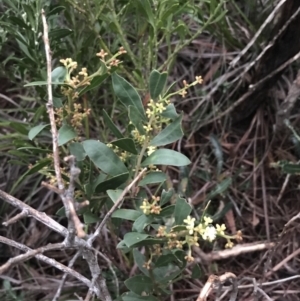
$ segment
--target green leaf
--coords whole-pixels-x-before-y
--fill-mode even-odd
[[[52,83],[59,82],[64,82],[65,78],[65,77],[67,74],[67,69],[65,67],[61,66],[60,66],[56,68],[51,72],[51,79]]]
[[[181,225],[183,224],[183,220],[187,218],[188,214],[189,216],[192,210],[191,206],[189,205],[185,199],[178,197],[175,206],[174,216],[175,218],[175,225]]]
[[[143,241],[149,237],[149,235],[148,234],[144,234],[135,232],[130,232],[125,234],[124,239],[123,239],[127,247],[129,247],[129,248],[138,243],[142,241]]]
[[[136,0],[136,4],[139,4],[139,8],[143,11],[143,13],[146,17],[149,24],[152,26],[153,30],[156,30],[156,27],[155,20],[151,5],[150,4],[149,0]]]
[[[30,130],[28,134],[28,138],[31,140],[33,140],[42,130],[48,126],[50,125],[48,124],[43,124],[45,125],[40,125],[36,126],[31,129]]]
[[[149,276],[149,270],[144,267],[146,260],[145,256],[136,248],[134,250],[133,248],[133,253],[134,261],[138,266],[141,272],[142,272],[147,276]]]
[[[136,90],[133,87],[130,83],[129,83],[123,78],[116,73],[112,73],[112,78],[113,88],[116,95],[120,100],[124,106],[129,107],[130,105],[136,108],[142,116],[145,116],[144,108],[140,97]]]
[[[30,83],[29,83],[25,85],[24,86],[24,87],[37,86],[44,86],[48,84],[47,81],[35,81]],[[62,82],[56,82],[52,84],[59,85],[66,85],[66,83]]]
[[[174,105],[175,104],[169,104],[166,109],[162,112],[161,116],[165,117],[166,118],[170,118],[168,119],[175,120],[177,117],[178,119],[179,114],[178,114]]]
[[[195,264],[192,269],[192,276],[191,274],[192,279],[199,279],[202,275],[203,277],[203,274],[201,270],[201,269],[198,264]]]
[[[169,202],[171,199],[175,192],[173,188],[171,189],[167,190],[169,191],[163,190],[162,192],[160,202],[160,206],[162,206]]]
[[[95,188],[95,192],[97,193],[101,193],[111,189],[115,189],[127,181],[129,174],[128,172],[113,177],[98,184]]]
[[[183,132],[181,126],[182,119],[182,115],[177,118],[170,124],[157,135],[150,143],[150,145],[155,146],[163,146],[174,142],[178,140],[183,137]]]
[[[178,261],[176,256],[173,254],[167,254],[163,255],[160,255],[155,263],[155,266],[158,267],[167,266],[171,263],[173,262],[176,263]]]
[[[35,173],[41,170],[43,167],[48,166],[50,165],[51,161],[52,160],[47,159],[43,159],[45,160],[40,161],[34,165],[23,174],[24,175],[19,176],[12,189],[12,191],[21,184],[26,177]]]
[[[153,288],[153,284],[151,278],[147,276],[143,275],[138,275],[131,278],[127,279],[124,283],[128,289],[135,293],[139,295],[149,294],[152,292]]]
[[[118,147],[123,150],[136,155],[138,154],[138,152],[135,146],[133,139],[127,138],[122,138],[111,142],[111,144],[112,144]]]
[[[113,122],[112,120],[105,110],[103,108],[103,117],[105,124],[105,126],[107,126],[117,138],[124,138],[123,134],[120,131],[117,127]]]
[[[133,225],[133,231],[142,232],[143,232],[144,228],[146,227],[153,222],[153,217],[151,216],[142,214],[136,219]]]
[[[132,292],[127,292],[122,295],[122,300],[125,301],[158,301],[160,300],[151,295],[145,296],[141,296],[136,294]]]
[[[85,212],[83,215],[84,223],[86,224],[90,224],[95,223],[100,221],[98,220],[100,220],[98,216],[90,212]]]
[[[143,127],[143,125],[144,117],[139,113],[138,109],[133,106],[129,106],[128,109],[128,116],[131,122],[139,132],[139,133],[143,135],[146,133]]]
[[[217,175],[221,175],[219,174],[221,173],[224,160],[223,157],[223,152],[222,147],[219,142],[217,137],[215,135],[211,134],[210,137],[210,141],[213,146],[213,151],[215,156],[217,160]]]
[[[97,76],[96,76],[91,80],[90,85],[89,85],[84,88],[79,92],[79,96],[80,96],[96,88],[102,84],[108,77],[110,75],[106,74],[101,75]]]
[[[128,171],[124,164],[118,156],[108,147],[105,144],[95,140],[87,140],[82,143],[86,153],[94,164],[100,169],[106,173],[110,175],[115,176],[122,174],[128,173]]]
[[[123,192],[123,190],[117,189],[113,190],[108,190],[106,191],[108,195],[113,202],[113,203],[117,203],[116,202],[119,198]]]
[[[171,206],[164,207],[161,211],[159,215],[161,217],[169,217],[174,214],[175,209],[175,205],[169,205]]]
[[[28,130],[24,124],[16,122],[11,122],[10,121],[9,126],[15,130],[19,133],[23,135],[28,135]]]
[[[151,164],[156,165],[164,165],[179,166],[183,166],[187,165],[191,163],[189,159],[184,155],[178,152],[168,149],[159,149],[155,151],[141,163],[143,167],[151,165]]]
[[[74,142],[69,145],[69,150],[71,154],[71,155],[75,156],[77,162],[78,161],[83,161],[85,159],[86,155],[86,154],[83,147],[81,143],[77,142]]]
[[[168,74],[166,72],[160,73],[159,71],[155,70],[153,70],[150,75],[149,84],[149,89],[151,97],[154,101],[157,99],[162,92],[165,86],[167,79]]]
[[[112,214],[112,218],[117,218],[127,220],[134,221],[139,218],[142,214],[140,211],[129,209],[118,209]]]
[[[166,174],[162,172],[150,172],[139,182],[138,186],[145,186],[150,184],[163,183],[167,178]]]
[[[218,195],[219,195],[223,193],[229,188],[232,183],[232,178],[230,177],[225,179],[221,182],[222,183],[217,184],[215,188],[206,196],[206,199],[207,201],[212,199]]]
[[[300,172],[300,165],[298,164],[288,163],[284,163],[282,166],[282,170],[284,173],[291,174],[299,174]]]
[[[148,238],[146,239],[145,239],[141,241],[136,243],[137,244],[132,245],[132,247],[136,247],[151,246],[164,243],[167,241],[165,239],[155,238]]]
[[[59,129],[58,134],[58,145],[61,146],[65,144],[71,140],[77,137],[77,134],[74,129],[70,125],[66,124],[65,124]]]
[[[70,29],[54,29],[50,31],[49,32],[49,39],[55,41],[53,40],[57,40],[63,38],[64,38],[72,34],[74,32]]]

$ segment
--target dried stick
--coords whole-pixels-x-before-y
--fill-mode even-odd
[[[67,273],[72,276],[76,278],[85,284],[89,287],[92,287],[92,285],[91,281],[74,270],[58,262],[54,259],[48,257],[41,254],[37,254],[36,256],[35,254],[35,258],[44,262],[51,266],[52,266],[65,273]],[[22,244],[9,239],[2,236],[0,236],[0,242],[12,246],[21,250],[25,252],[32,251],[32,249]],[[95,287],[93,287],[93,289],[95,293],[99,296],[100,294],[99,290]]]
[[[46,57],[47,65],[47,91],[48,95],[47,110],[49,117],[51,128],[53,151],[54,166],[56,178],[59,190],[63,192],[60,194],[65,210],[68,221],[68,228],[69,232],[67,237],[68,243],[72,242],[77,231],[78,237],[84,237],[85,235],[82,226],[74,208],[74,193],[72,193],[72,189],[66,191],[62,177],[60,166],[60,162],[58,140],[58,133],[56,125],[53,102],[51,69],[52,71],[51,60],[51,52],[48,34],[48,26],[44,10],[42,8],[42,18],[43,26],[44,30],[43,35]],[[71,169],[70,174],[70,178],[75,178],[79,173],[73,174]]]
[[[107,213],[100,224],[97,228],[94,233],[88,240],[88,244],[91,246],[93,242],[100,233],[103,227],[106,223],[109,218],[122,202],[125,196],[131,189],[139,179],[140,179],[147,169],[148,168],[144,168],[129,185],[124,189],[122,193],[118,199],[112,207]]]
[[[24,254],[19,255],[9,259],[6,263],[1,266],[0,267],[0,274],[2,274],[14,265],[25,261],[34,257],[38,254],[44,253],[45,251],[52,250],[60,249],[64,248],[64,244],[62,243],[59,243],[55,244],[50,244],[46,246],[33,250],[29,251]],[[1,238],[0,236],[0,240],[1,242]]]
[[[62,289],[65,283],[66,279],[68,275],[68,273],[65,273],[62,278],[61,282],[57,290],[55,295],[52,300],[53,301],[58,301],[61,294]],[[69,268],[72,268],[74,264],[77,259],[81,254],[81,251],[78,251],[70,261],[68,265]]]

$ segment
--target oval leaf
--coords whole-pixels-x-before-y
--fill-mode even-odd
[[[175,225],[181,225],[183,224],[183,220],[187,218],[188,214],[189,216],[192,210],[191,206],[189,205],[185,199],[178,197],[175,206],[174,216],[175,218]]]
[[[113,218],[117,218],[127,220],[134,221],[142,215],[143,214],[139,211],[130,209],[117,209],[112,215]]]
[[[75,156],[76,160],[79,161],[83,161],[85,159],[86,155],[86,154],[83,147],[81,143],[77,142],[76,142],[69,144],[69,150],[71,154],[71,155]]]
[[[143,161],[142,166],[144,167],[152,164],[155,165],[163,165],[180,166],[184,166],[190,164],[191,162],[186,156],[178,152],[172,150],[166,149],[159,149],[154,152],[147,158]]]
[[[123,78],[116,73],[112,73],[112,78],[113,88],[116,95],[120,100],[124,106],[128,107],[131,105],[135,107],[139,112],[142,116],[145,116],[144,108],[141,99],[139,95],[132,85],[129,83]]]
[[[169,144],[174,142],[178,140],[183,137],[183,132],[181,127],[182,115],[177,118],[163,130],[152,140],[150,144],[153,146],[161,146]]]
[[[167,178],[166,174],[162,172],[152,172],[148,174],[139,182],[138,186],[145,186],[151,184],[160,183],[164,182]]]
[[[137,294],[142,295],[151,293],[153,289],[153,284],[151,278],[144,275],[138,275],[128,279],[124,282],[127,288],[131,291]]]
[[[165,72],[161,73],[156,70],[153,70],[150,75],[149,83],[149,87],[151,98],[154,100],[156,100],[162,92],[165,86],[167,78],[167,73]]]
[[[34,127],[29,131],[28,136],[29,139],[32,140],[45,128],[50,125],[48,124],[44,124],[46,125],[39,125]]]
[[[117,127],[113,122],[112,120],[105,110],[103,108],[103,117],[105,124],[112,132],[117,138],[124,138],[123,134],[120,131]]]
[[[95,140],[87,140],[82,143],[85,151],[91,160],[98,168],[102,170],[106,173],[112,176],[116,176],[121,174],[128,173],[128,171],[124,164],[121,160],[113,151],[113,150],[106,146],[105,144]]]
[[[123,150],[136,155],[138,154],[137,150],[134,143],[133,139],[127,138],[121,138],[123,139],[115,140],[110,143],[118,147]]]
[[[70,125],[66,124],[59,129],[58,134],[58,145],[61,146],[65,144],[76,137],[77,135],[75,131]]]

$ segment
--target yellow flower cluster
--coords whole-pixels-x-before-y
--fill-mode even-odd
[[[183,83],[184,87],[177,92],[176,93],[180,95],[184,98],[187,94],[187,89],[197,84],[202,84],[203,82],[203,80],[201,76],[196,76],[195,81],[190,84],[188,84],[186,80],[183,80]]]
[[[152,196],[152,202],[150,203],[148,199],[144,199],[142,205],[141,204],[140,209],[142,209],[144,214],[146,215],[153,214],[160,214],[161,210],[161,207],[156,203],[160,201],[160,197],[158,197]]]
[[[176,231],[176,228],[172,228],[169,232],[165,226],[161,226],[158,228],[156,236],[159,237],[164,237],[168,239],[167,246],[169,249],[176,248],[182,249],[183,245],[188,245],[188,251],[187,255],[185,259],[190,262],[194,260],[192,256],[191,249],[192,246],[199,246],[198,242],[200,238],[207,241],[212,242],[217,238],[217,236],[225,238],[227,241],[226,248],[231,248],[233,245],[231,239],[235,239],[238,241],[242,241],[242,234],[239,230],[236,235],[231,237],[225,234],[226,227],[223,223],[222,225],[217,224],[216,226],[212,225],[213,220],[209,216],[204,216],[199,224],[195,226],[196,219],[190,216],[186,216],[188,217],[183,221],[185,225],[186,230]]]

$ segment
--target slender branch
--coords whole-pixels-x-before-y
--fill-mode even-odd
[[[39,248],[34,250],[28,251],[24,254],[19,255],[9,259],[6,263],[1,266],[0,267],[0,274],[2,274],[14,265],[25,261],[34,257],[38,254],[43,253],[46,251],[52,250],[61,249],[65,247],[63,243],[58,243],[56,244],[50,244],[46,246],[42,247]],[[0,240],[1,242],[1,237]]]
[[[68,273],[65,273],[62,278],[61,282],[57,290],[55,295],[52,300],[53,301],[58,301],[61,294],[62,289],[65,283],[66,279],[68,275]],[[74,256],[70,261],[68,265],[69,268],[72,268],[74,264],[77,259],[81,254],[81,251],[77,251],[77,252]]]
[[[18,221],[18,220],[28,216],[28,211],[25,209],[23,209],[22,212],[21,212],[15,216],[5,222],[1,223],[5,226],[9,226],[9,225],[14,223]]]
[[[129,185],[124,189],[122,193],[118,199],[112,207],[107,213],[98,227],[95,231],[93,235],[88,239],[88,245],[90,245],[91,246],[94,241],[99,234],[106,223],[107,221],[113,213],[116,210],[123,200],[125,196],[131,189],[139,179],[140,179],[147,169],[148,168],[144,168]]]
[[[37,254],[36,256],[35,254],[35,258],[44,262],[51,266],[52,266],[65,273],[67,273],[72,276],[76,278],[85,284],[89,287],[93,287],[91,281],[74,270],[58,262],[54,259],[48,257],[41,254]],[[24,251],[25,252],[32,251],[32,249],[23,244],[14,241],[9,239],[2,236],[0,236],[0,242],[14,247]],[[96,293],[98,297],[100,295],[100,291],[95,287],[93,289],[95,293]]]

